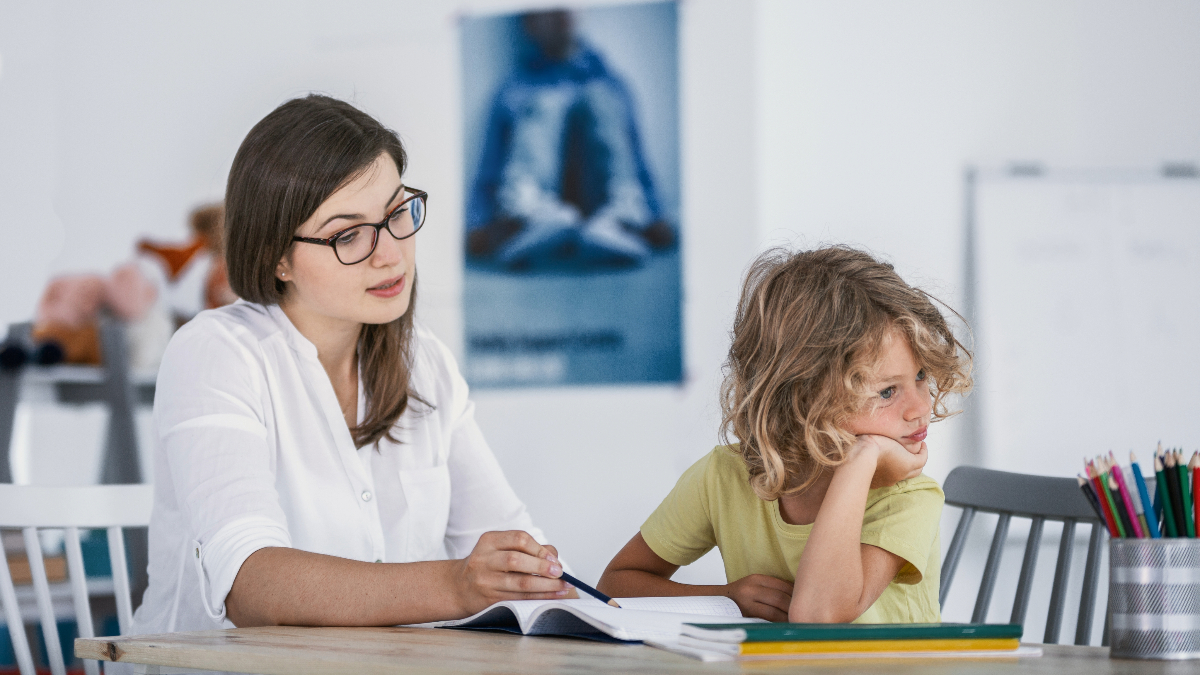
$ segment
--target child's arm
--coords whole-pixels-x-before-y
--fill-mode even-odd
[[[689,585],[669,580],[679,567],[658,556],[638,532],[609,564],[598,583],[598,589],[605,594],[616,597],[685,596],[715,595],[728,597],[734,600],[744,616],[762,618],[772,621],[786,621],[793,586],[787,582],[764,575],[750,575],[727,585]]]
[[[837,468],[821,505],[811,533],[800,560],[787,618],[794,622],[849,622],[857,618],[875,602],[906,562],[903,558],[877,547],[860,542],[868,489],[895,483],[919,474],[927,458],[927,450],[923,442],[919,453],[911,453],[895,440],[881,436],[861,435],[850,451],[847,461]]]

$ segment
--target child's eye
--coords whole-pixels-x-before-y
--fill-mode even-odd
[[[918,372],[917,377],[917,381],[922,381],[926,379],[926,374],[924,370],[923,369]]]
[[[885,400],[889,400],[895,393],[896,387],[892,386],[885,389],[879,392],[880,397]]]

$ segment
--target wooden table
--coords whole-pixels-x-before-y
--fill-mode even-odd
[[[569,638],[525,637],[498,633],[416,628],[322,628],[272,627],[110,638],[77,639],[74,648],[78,657],[150,665],[146,673],[171,672],[154,666],[260,673],[268,675],[407,673],[565,673],[572,674],[617,673],[678,674],[692,673],[791,672],[819,673],[834,672],[1013,674],[1088,675],[1159,673],[1198,673],[1199,663],[1112,660],[1105,648],[1044,645],[1044,657],[1001,660],[843,660],[704,663],[642,645],[607,644]]]

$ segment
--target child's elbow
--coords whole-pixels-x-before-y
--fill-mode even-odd
[[[823,606],[815,604],[810,606],[799,607],[794,605],[789,607],[788,621],[794,623],[849,623],[859,616],[854,609],[847,610],[844,608],[827,605]]]

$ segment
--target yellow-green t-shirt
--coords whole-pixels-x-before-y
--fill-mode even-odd
[[[812,526],[788,524],[781,517],[778,501],[762,501],[750,486],[748,469],[740,456],[727,446],[720,446],[691,466],[640,529],[644,540],[657,555],[674,565],[689,565],[716,546],[722,554],[728,583],[753,574],[768,575],[792,583]],[[907,562],[872,606],[855,621],[863,623],[923,623],[940,621],[938,596],[940,573],[939,523],[945,495],[934,480],[923,475],[892,486],[868,491],[860,541],[893,553]]]

